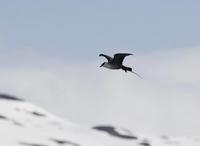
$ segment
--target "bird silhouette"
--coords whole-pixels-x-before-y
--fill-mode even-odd
[[[113,58],[109,56],[104,54],[100,54],[99,56],[101,56],[105,57],[108,61],[109,62],[103,62],[100,67],[104,67],[110,69],[121,69],[125,71],[126,72],[128,71],[133,73],[139,77],[142,78],[140,75],[133,71],[132,72],[132,68],[131,67],[127,67],[123,65],[124,58],[127,56],[132,55],[134,54],[126,53],[117,53],[116,55],[115,53]]]

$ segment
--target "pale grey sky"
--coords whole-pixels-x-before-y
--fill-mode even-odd
[[[199,1],[161,1],[157,0],[149,1],[134,1],[130,0],[122,1],[117,0],[105,1],[83,1],[79,0],[67,1],[62,0],[58,1],[48,0],[24,0],[14,1],[0,1],[0,66],[0,92],[12,94],[22,97],[47,109],[65,118],[84,125],[94,125],[102,123],[116,124],[126,128],[130,128],[136,131],[177,135],[195,135],[200,134],[200,118],[198,114],[200,102],[200,80],[199,76],[200,72],[200,38]],[[125,60],[125,64],[133,67],[136,71],[142,75],[144,79],[141,80],[132,74],[127,74],[121,71],[112,71],[100,68],[98,67],[105,59],[97,57],[99,53],[106,53],[110,55],[117,52],[129,52],[134,54],[134,56],[130,56]]]

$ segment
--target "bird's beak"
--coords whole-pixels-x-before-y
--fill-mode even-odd
[[[104,65],[102,64],[98,67],[102,67]]]

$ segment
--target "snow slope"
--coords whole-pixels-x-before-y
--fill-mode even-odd
[[[94,128],[83,127],[62,119],[32,104],[17,98],[4,94],[0,94],[0,146],[200,146],[200,138],[173,138],[165,136],[161,137],[155,136],[146,136],[139,134],[133,134],[130,130],[122,129],[111,126],[102,125],[93,127]]]

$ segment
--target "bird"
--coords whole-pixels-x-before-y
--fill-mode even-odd
[[[111,57],[107,55],[103,54],[99,54],[100,58],[102,56],[106,58],[108,61],[109,62],[103,62],[100,67],[103,67],[114,70],[119,69],[121,69],[125,71],[126,72],[128,71],[133,73],[139,77],[142,78],[140,75],[133,71],[132,72],[132,68],[131,67],[127,67],[123,65],[123,61],[126,56],[132,55],[134,54],[128,53],[118,53],[114,54],[114,57]]]

